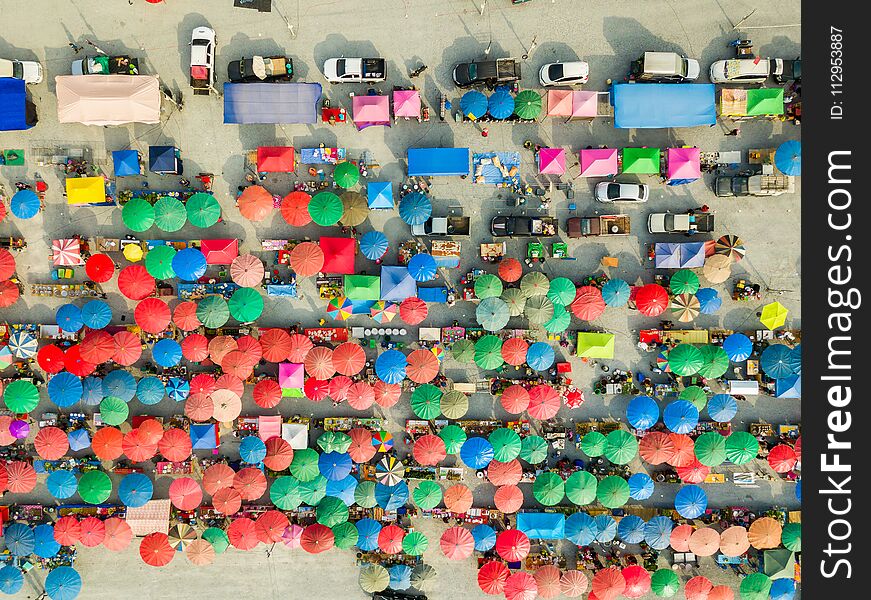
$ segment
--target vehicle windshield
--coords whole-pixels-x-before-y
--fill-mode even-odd
[[[664,220],[664,229],[667,231],[673,231],[675,228],[675,222],[674,215],[670,214],[666,214]]]
[[[607,190],[607,197],[610,199],[620,198],[620,185],[613,183],[608,185]]]
[[[341,77],[345,75],[346,71],[345,67],[346,65],[345,60],[343,59],[339,59],[336,64],[336,68],[337,76]]]
[[[470,81],[474,81],[477,77],[477,65],[474,63],[470,63],[468,66],[468,71],[469,79]]]
[[[548,76],[551,81],[558,81],[562,79],[564,75],[564,71],[561,64],[554,64],[549,67],[548,72]]]
[[[23,79],[23,68],[20,62],[13,62],[12,65],[13,74],[13,78],[19,79]]]

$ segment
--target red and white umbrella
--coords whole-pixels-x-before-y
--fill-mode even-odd
[[[52,243],[52,260],[54,266],[77,266],[82,264],[81,251],[80,242],[78,238],[69,238],[65,239],[55,239]]]
[[[795,450],[791,447],[785,444],[780,444],[770,449],[767,459],[769,464],[774,471],[778,473],[787,473],[795,467],[797,460],[797,456]]]

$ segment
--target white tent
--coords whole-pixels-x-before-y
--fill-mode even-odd
[[[58,118],[60,123],[79,123],[87,125],[121,125],[131,123],[155,124],[160,122],[160,106],[161,102],[158,78],[153,76],[107,75],[56,76],[56,86],[58,101]]]

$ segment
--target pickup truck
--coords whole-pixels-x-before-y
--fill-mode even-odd
[[[605,215],[601,216],[574,217],[567,220],[567,230],[569,238],[576,238],[600,236],[620,236],[629,235],[630,231],[630,218],[626,215]]]
[[[326,59],[322,70],[326,79],[329,83],[372,83],[381,82],[386,79],[386,60],[382,58],[341,58]]]
[[[787,193],[794,193],[795,189],[794,183],[794,177],[783,175],[769,175],[757,174],[749,176],[721,176],[716,178],[714,189],[716,196],[721,197],[766,196],[776,196]]]
[[[259,82],[290,81],[293,76],[293,64],[291,58],[280,56],[267,57],[257,56],[249,58],[228,62],[228,79],[232,82]]]
[[[433,217],[429,219],[424,223],[419,225],[413,225],[411,229],[413,234],[417,236],[468,236],[470,232],[470,218],[463,216],[448,216],[446,217]]]
[[[452,76],[455,84],[462,88],[480,85],[494,86],[498,84],[512,83],[521,79],[521,64],[511,57],[479,62],[460,63],[454,68]]]
[[[491,221],[490,231],[493,237],[531,237],[535,236],[548,237],[555,236],[557,233],[556,222],[554,218],[545,216],[540,217],[524,216],[495,216]]]
[[[209,95],[214,88],[216,77],[214,65],[216,42],[216,33],[209,27],[197,27],[192,31],[191,42],[190,83],[195,95]]]
[[[127,56],[98,56],[88,57],[73,61],[71,70],[73,75],[103,74],[104,75],[110,74],[139,75],[138,60]]]
[[[648,217],[648,229],[649,233],[654,234],[691,233],[689,232],[706,233],[711,233],[714,229],[714,213],[696,212],[674,213],[665,212],[663,213],[651,213]]]
[[[22,80],[27,84],[37,84],[43,81],[43,72],[41,64],[36,61],[22,60],[10,60],[0,58],[0,78],[13,78]]]

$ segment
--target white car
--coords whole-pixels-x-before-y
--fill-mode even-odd
[[[539,81],[542,86],[572,85],[577,85],[587,83],[589,76],[589,63],[582,61],[575,61],[573,62],[558,62],[546,64],[540,69],[539,76]]]
[[[597,201],[605,203],[618,202],[647,202],[649,195],[649,187],[645,184],[610,182],[603,182],[598,184],[595,189],[595,197]]]
[[[0,59],[0,78],[13,78],[22,80],[28,84],[37,84],[42,82],[43,78],[43,71],[40,63],[35,61],[27,61]]]
[[[216,34],[213,29],[203,26],[194,29],[191,36],[191,61],[190,82],[195,94],[208,94],[215,84],[216,80],[216,72],[214,66],[216,42]]]
[[[720,84],[726,83],[735,84],[758,84],[765,83],[770,76],[777,76],[783,74],[784,68],[782,59],[755,58],[738,58],[716,61],[711,65],[709,74],[711,83]]]

